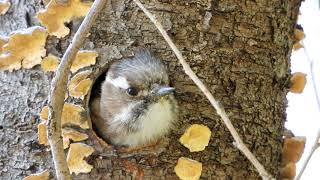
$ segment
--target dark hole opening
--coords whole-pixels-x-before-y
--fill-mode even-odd
[[[97,98],[101,96],[101,90],[102,84],[105,80],[106,76],[106,74],[108,70],[106,70],[102,72],[95,81],[92,87],[90,96],[89,103],[90,114],[92,126],[93,131],[101,138],[109,144],[110,144],[110,142],[102,137],[99,133],[97,129],[98,129],[94,122],[93,121],[94,118],[96,118],[93,114],[93,109],[92,111],[94,100]]]
[[[100,96],[101,92],[101,87],[102,83],[105,79],[106,73],[108,71],[104,72],[97,78],[92,87],[90,98],[90,103],[91,101],[91,100],[98,96]]]

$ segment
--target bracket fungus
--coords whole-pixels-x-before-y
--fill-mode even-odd
[[[44,48],[47,36],[47,32],[43,27],[35,26],[30,28],[13,32],[11,34],[6,44],[2,46],[0,54],[0,70],[8,70],[10,71],[18,69],[22,67],[27,68],[31,68],[40,63],[42,58],[46,53],[46,49]]]
[[[299,42],[305,38],[305,34],[304,34],[303,30],[299,29],[296,28],[294,31],[294,36],[296,40],[296,41],[293,46],[293,50],[296,51],[304,47],[304,46]]]
[[[62,131],[63,143],[64,149],[68,148],[70,143],[70,139],[77,142],[78,141],[82,141],[88,139],[88,135],[87,134],[81,133],[73,129],[69,128],[63,128]]]
[[[1,0],[0,3],[0,15],[2,15],[6,14],[6,13],[9,9],[11,5],[11,3],[7,0]]]
[[[4,45],[6,44],[8,40],[4,37],[0,36],[0,55],[2,53],[4,49]]]
[[[286,164],[283,168],[280,169],[280,175],[281,179],[286,179],[284,178],[290,179],[294,179],[294,178],[296,175],[296,164],[294,163],[290,163]]]
[[[307,82],[306,74],[299,72],[297,72],[293,74],[290,80],[291,80],[292,86],[290,88],[290,92],[295,93],[300,93],[298,94],[302,93]]]
[[[36,174],[34,174],[30,175],[24,178],[23,180],[48,180],[50,175],[49,171],[47,170],[44,171]]]
[[[296,175],[296,164],[300,159],[303,153],[305,147],[306,139],[305,137],[286,137],[284,140],[283,148],[282,153],[282,159],[280,173],[280,177],[282,180],[289,179],[293,179]]]
[[[44,72],[54,72],[57,68],[59,64],[59,58],[51,54],[48,55],[48,56],[44,58],[41,62],[41,68],[42,68]]]
[[[88,129],[89,127],[87,118],[83,116],[85,109],[80,106],[69,103],[65,103],[62,111],[61,122],[62,126],[66,124],[70,124],[77,125],[84,129]]]
[[[69,3],[65,4],[58,4],[55,0],[51,0],[47,5],[45,9],[37,13],[37,17],[41,23],[41,24],[47,28],[50,35],[53,35],[59,38],[65,37],[65,36],[69,34],[70,30],[66,27],[64,23],[70,22],[73,19],[80,17],[84,17],[89,11],[91,7],[92,3],[90,2],[83,2],[80,0],[69,0]]]
[[[48,106],[44,106],[41,111],[39,115],[41,120],[46,121],[44,120],[48,120],[48,116],[49,110]]]
[[[293,137],[291,138],[286,138],[284,141],[282,157],[282,162],[283,164],[287,164],[291,162],[293,162],[295,163],[299,161],[303,153],[305,147],[306,139],[305,137]]]
[[[80,69],[94,64],[96,63],[96,58],[98,57],[98,53],[94,51],[82,50],[78,52],[74,61],[71,67],[71,72],[74,73]]]
[[[78,174],[81,173],[86,173],[90,172],[93,167],[93,166],[88,164],[83,158],[87,157],[93,153],[94,151],[95,150],[91,147],[85,144],[79,143],[71,143],[70,146],[67,157],[67,163],[71,174],[72,173]]]
[[[296,51],[302,48],[304,48],[304,47],[300,42],[296,42],[295,44],[294,42],[293,49],[295,51]]]
[[[206,126],[205,125],[193,124],[193,125],[189,127],[181,137],[180,140],[181,143],[191,151],[189,152],[194,152],[203,151],[208,144],[210,139],[211,133],[210,129]]]
[[[49,145],[49,144],[47,136],[47,127],[46,122],[48,119],[48,110],[49,112],[48,106],[44,106],[41,111],[39,115],[41,120],[41,122],[39,123],[37,127],[38,129],[38,143],[41,144],[45,145],[45,146]]]
[[[84,129],[88,129],[89,127],[87,119],[82,117],[84,110],[82,107],[72,104],[68,103],[65,103],[63,108],[61,120],[62,126],[67,125],[65,124],[70,124],[79,126]],[[41,111],[39,115],[41,120],[43,120],[38,125],[38,138],[39,144],[41,144],[48,145],[47,132],[47,127],[46,122],[48,119],[48,106],[44,106]],[[87,139],[89,137],[85,134],[81,133],[77,131],[76,130],[63,128],[62,130],[62,134],[64,147],[65,148],[69,147],[70,141],[70,139],[74,141],[82,141]]]
[[[47,127],[46,122],[43,122],[39,123],[37,127],[38,127],[38,143],[41,144],[45,145],[45,146],[49,145],[47,137]]]
[[[71,79],[68,85],[68,89],[69,93],[70,96],[83,99],[84,96],[88,93],[93,82],[90,78],[87,77],[91,74],[91,71],[81,71],[83,72],[78,73],[74,76]]]
[[[202,163],[199,162],[188,158],[182,157],[180,158],[179,158],[178,162],[174,169],[174,170],[178,177],[182,180],[197,180],[200,178],[202,170]]]
[[[294,36],[297,41],[300,41],[304,39],[305,38],[305,34],[304,34],[303,30],[296,28],[294,31]]]

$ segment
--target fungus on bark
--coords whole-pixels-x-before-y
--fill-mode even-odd
[[[84,159],[84,158],[89,156],[90,155],[94,152],[94,149],[91,147],[85,144],[79,143],[71,143],[70,146],[67,157],[67,162],[70,172],[71,173],[75,173],[76,175],[80,173],[86,173],[90,172],[93,167],[93,166],[88,164]]]
[[[48,172],[50,171],[46,170],[44,171],[36,174],[32,174],[24,178],[23,180],[48,180],[49,178],[50,173]]]
[[[84,129],[88,129],[89,127],[88,120],[86,119],[88,118],[83,115],[85,113],[85,109],[80,106],[69,103],[65,103],[63,107],[61,121],[62,128],[65,125],[69,124],[76,125]]]
[[[180,142],[186,147],[191,151],[189,152],[194,152],[203,151],[208,144],[210,139],[211,133],[210,129],[206,126],[204,125],[194,124],[188,128],[180,139]]]
[[[74,76],[73,76],[68,85],[68,89],[69,93],[70,96],[83,99],[85,95],[87,95],[93,82],[88,76],[93,72],[90,71],[83,71],[78,73]]]
[[[291,138],[285,138],[283,148],[282,158],[282,162],[283,164],[287,164],[290,162],[294,162],[294,163],[298,162],[302,155],[305,147],[306,139],[305,137],[293,137]]]
[[[280,177],[282,180],[287,179],[293,179],[296,175],[296,164],[300,159],[304,151],[306,140],[306,138],[304,137],[286,137],[284,140],[282,155],[282,163],[280,171]]]
[[[69,128],[63,128],[62,131],[63,141],[64,149],[68,148],[70,144],[70,140],[77,142],[86,140],[87,138],[88,140],[88,135],[77,131],[73,129]]]
[[[179,158],[178,162],[174,169],[174,170],[178,177],[182,180],[197,180],[200,178],[202,170],[202,165],[201,163],[191,159],[183,157]]]
[[[86,119],[82,117],[82,112],[85,110],[79,106],[73,104],[67,103],[64,106],[62,114],[62,127],[64,127],[64,125],[76,125],[84,129],[88,129],[89,128],[88,123]],[[39,116],[42,121],[38,124],[38,138],[39,144],[48,145],[47,132],[47,125],[46,125],[48,118],[48,106],[46,106],[42,108],[42,109]],[[77,131],[70,128],[63,128],[62,131],[62,135],[63,139],[64,149],[68,148],[70,143],[70,139],[74,141],[82,141],[87,139],[88,135],[85,134]]]
[[[6,14],[9,9],[11,5],[11,3],[7,0],[1,0],[0,3],[0,15],[2,15]]]
[[[41,62],[41,68],[42,68],[44,72],[54,72],[57,68],[59,64],[59,58],[51,54],[48,55],[48,56],[44,58]]]
[[[46,49],[44,48],[47,36],[47,32],[43,27],[35,26],[30,28],[13,32],[10,35],[7,42],[2,46],[0,54],[0,70],[8,70],[10,71],[14,70],[22,68],[21,67],[29,69],[40,63],[42,58],[46,53]]]
[[[71,72],[74,73],[78,71],[79,69],[92,65],[96,63],[96,58],[98,57],[98,53],[94,51],[82,50],[78,52],[77,53],[76,57],[72,64],[71,68]]]
[[[299,72],[297,72],[292,75],[291,79],[290,79],[292,84],[290,88],[290,92],[294,93],[298,93],[298,94],[302,93],[307,82],[306,74]]]
[[[45,122],[40,122],[42,123],[39,123],[37,127],[38,127],[38,143],[46,146],[49,145],[47,137],[47,126]]]
[[[293,163],[291,162],[287,164],[282,168],[280,170],[280,176],[282,180],[285,179],[294,179],[294,178],[296,175],[296,163]]]
[[[65,36],[69,34],[70,30],[70,29],[65,26],[65,23],[67,23],[76,18],[83,17],[88,13],[91,7],[92,3],[90,2],[83,2],[80,0],[72,0],[67,4],[58,4],[55,0],[51,0],[44,10],[40,10],[37,14],[37,17],[41,23],[41,24],[47,28],[50,35],[53,35],[59,38],[65,37]]]
[[[296,41],[293,46],[293,50],[296,51],[302,48],[304,48],[304,46],[300,43],[302,42],[299,42],[305,38],[305,35],[302,29],[297,29],[297,27],[294,31],[294,36]]]

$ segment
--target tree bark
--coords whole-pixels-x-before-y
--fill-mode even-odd
[[[236,0],[216,1],[194,0],[190,1],[172,0],[142,1],[150,11],[157,16],[189,63],[191,67],[225,108],[232,122],[248,147],[271,174],[277,177],[281,159],[282,133],[284,128],[286,100],[289,72],[289,60],[293,39],[293,32],[301,0],[287,1],[270,1],[266,0],[241,2]],[[96,153],[87,160],[95,167],[89,174],[74,175],[74,179],[127,179],[136,178],[143,174],[143,179],[178,179],[173,170],[179,157],[187,157],[203,163],[202,179],[260,179],[254,168],[240,152],[232,145],[233,139],[220,119],[204,96],[183,72],[174,55],[155,27],[135,4],[128,0],[112,0],[99,17],[83,47],[88,50],[95,50],[99,52],[99,62],[91,69],[96,73],[101,69],[105,69],[110,62],[132,55],[136,48],[146,47],[166,63],[172,84],[176,87],[180,113],[179,124],[168,137],[168,144],[164,148],[142,153],[117,154],[107,153],[102,154]],[[51,76],[44,73],[37,67],[30,70],[20,70],[13,72],[0,72],[0,143],[0,176],[4,179],[17,179],[48,168],[53,173],[51,156],[46,147],[38,145],[36,132],[41,108],[46,104]],[[40,5],[34,1],[22,1],[13,5],[7,14],[0,17],[0,24],[14,24],[0,27],[0,35],[7,35],[11,31],[37,24],[36,20],[30,21],[24,16],[19,16],[19,22],[9,18],[27,12],[34,16]],[[187,127],[195,123],[208,125],[212,131],[212,136],[208,147],[203,152],[191,153],[177,141]],[[47,45],[48,53],[52,53],[61,57],[69,42],[70,37],[59,40],[50,36]],[[78,25],[79,19],[68,25],[74,33]],[[84,105],[87,103],[72,99],[67,101]]]

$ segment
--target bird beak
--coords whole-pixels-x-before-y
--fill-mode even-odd
[[[175,88],[167,86],[161,86],[156,92],[155,94],[158,96],[163,96],[175,91]]]

